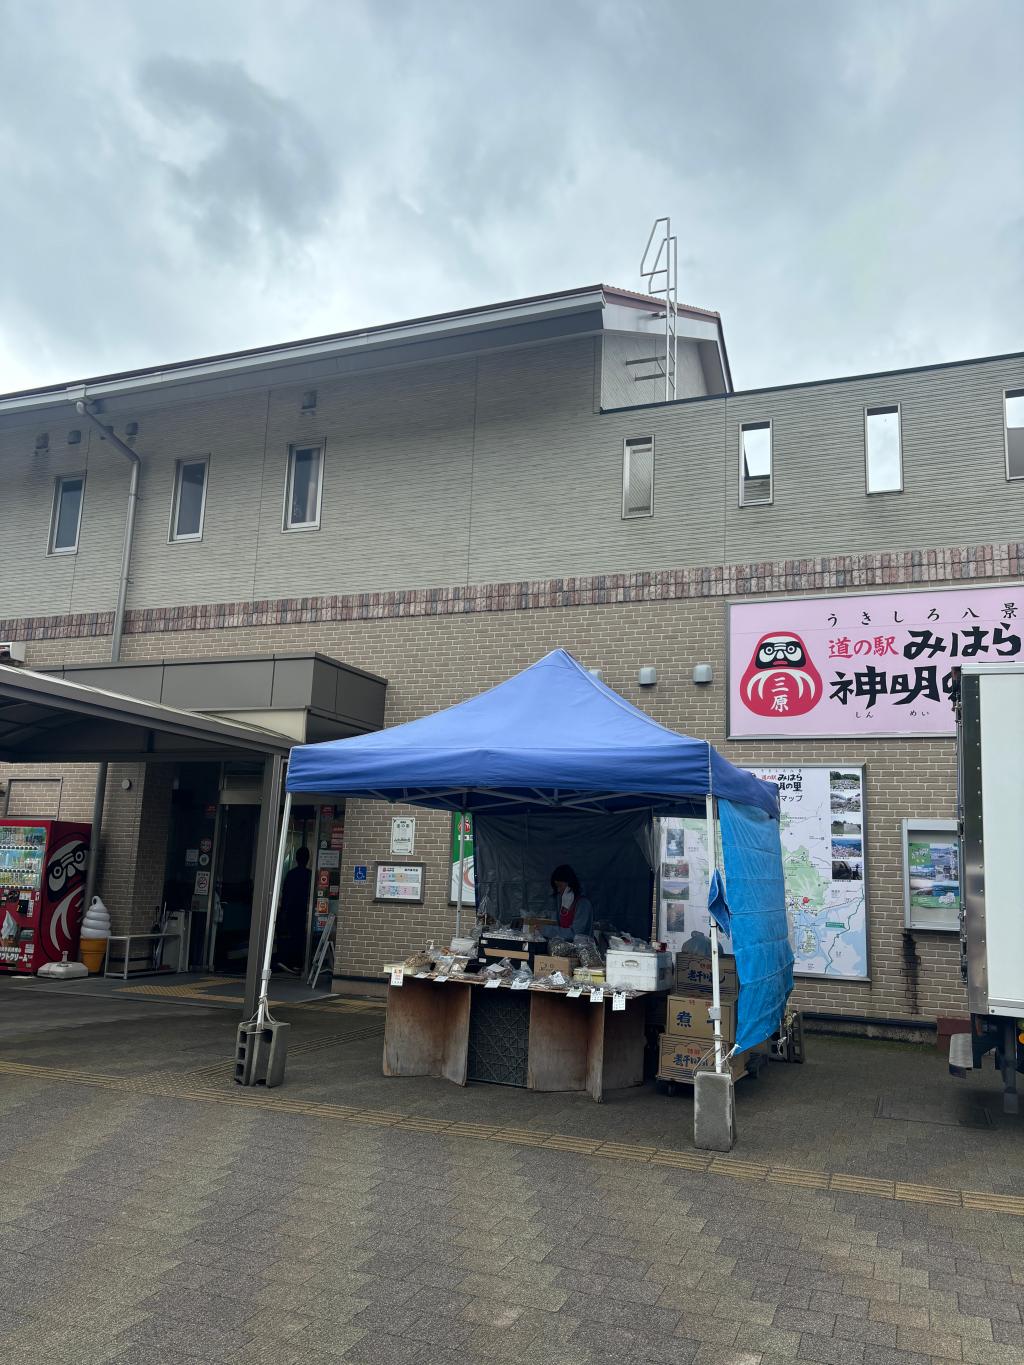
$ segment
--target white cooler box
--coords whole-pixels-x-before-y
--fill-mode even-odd
[[[641,952],[608,949],[605,970],[606,983],[609,988],[632,989],[646,991],[671,990],[675,980],[675,954],[668,952]]]

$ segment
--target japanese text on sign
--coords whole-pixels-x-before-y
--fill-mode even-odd
[[[731,604],[729,611],[730,737],[797,737],[857,735],[953,734],[955,727],[950,696],[953,668],[963,662],[1005,661],[1023,658],[1024,587],[1010,586]]]

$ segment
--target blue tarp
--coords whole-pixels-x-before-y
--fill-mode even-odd
[[[741,1051],[765,1040],[777,1030],[793,983],[793,952],[790,946],[778,821],[761,810],[722,799],[718,805],[725,870],[725,888],[716,868],[709,894],[709,909],[721,929],[730,933],[740,987],[737,1014],[736,1048]]]
[[[709,743],[664,728],[592,675],[560,648],[498,686],[439,713],[368,735],[293,748],[286,785],[292,793],[332,794],[410,803],[436,809],[517,813],[565,808],[602,813],[646,809],[657,813],[702,813],[708,786],[720,798],[752,806],[771,816],[778,816],[777,790],[722,758]]]

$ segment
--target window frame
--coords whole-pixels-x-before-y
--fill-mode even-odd
[[[863,411],[863,429],[865,496],[873,497],[901,494],[904,490],[904,469],[902,427],[902,402],[879,402],[865,405]],[[899,482],[897,487],[872,490],[870,486],[869,431],[869,418],[873,415],[886,415],[895,412],[897,419],[899,473]]]
[[[55,476],[48,541],[47,556],[77,555],[80,545],[81,532],[87,476],[85,471]],[[65,484],[75,480],[81,480],[81,493],[75,530],[75,537],[73,545],[59,548],[55,546],[62,489]]]
[[[639,520],[653,518],[655,502],[656,458],[656,445],[654,433],[647,436],[623,437],[622,481],[621,496],[621,520]],[[639,512],[629,511],[627,507],[629,484],[629,466],[631,447],[642,445],[650,447],[651,457],[651,491],[649,511]]]
[[[317,531],[321,528],[326,440],[291,442],[287,446],[282,528],[284,533]],[[315,522],[291,524],[289,515],[292,499],[294,479],[294,456],[297,451],[316,449],[319,453],[316,518]]]
[[[774,441],[773,418],[766,419],[753,419],[740,422],[738,438],[738,474],[739,478],[738,503],[739,508],[756,508],[774,505]],[[768,498],[755,501],[746,501],[744,497],[744,455],[743,434],[746,429],[761,429],[768,428],[769,438],[769,471],[768,475],[769,493]]]
[[[1010,426],[1008,420],[1008,409],[1007,404],[1009,398],[1019,398],[1024,402],[1024,387],[1011,387],[1003,390],[1002,401],[1002,410],[1004,437],[1004,454],[1005,476],[1007,481],[1024,481],[1024,472],[1017,474],[1011,474],[1010,470],[1009,449],[1009,436]],[[1014,430],[1023,429],[1014,427]]]
[[[209,486],[210,454],[204,456],[184,457],[176,460],[173,479],[171,506],[168,534],[168,544],[199,542],[203,540],[205,529],[205,511]],[[182,476],[184,466],[203,464],[205,469],[199,521],[199,529],[197,533],[178,534],[176,529],[180,508],[180,499]]]

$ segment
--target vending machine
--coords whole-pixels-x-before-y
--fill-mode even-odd
[[[34,974],[46,962],[60,962],[65,951],[70,961],[77,958],[91,830],[90,825],[49,820],[6,819],[0,819],[0,970]]]

